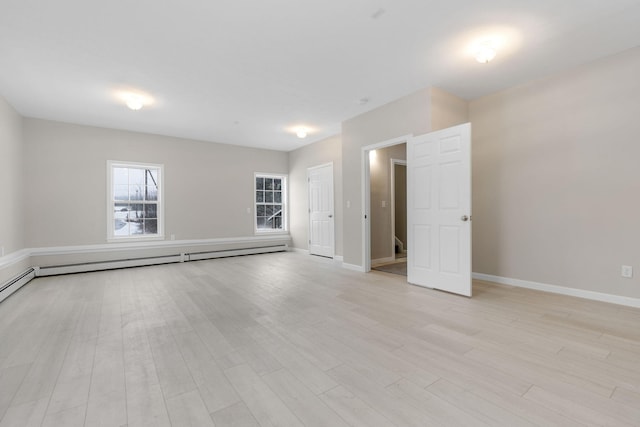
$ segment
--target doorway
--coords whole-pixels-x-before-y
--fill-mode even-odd
[[[370,271],[372,266],[377,268],[381,265],[393,263],[396,257],[393,237],[395,224],[392,220],[395,214],[391,184],[393,171],[392,160],[401,162],[405,161],[407,152],[406,143],[412,137],[409,135],[364,147],[362,153],[364,175],[363,180],[363,212],[364,216],[363,227],[363,242],[365,271]]]
[[[313,167],[307,169],[308,183],[309,217],[309,254],[316,255],[333,258],[335,249],[334,236],[335,236],[333,170],[333,163],[329,163]]]
[[[391,158],[391,218],[392,231],[391,235],[392,243],[392,250],[395,259],[402,258],[406,258],[407,254],[407,175],[406,160]]]
[[[391,245],[392,260],[388,263],[384,263],[372,266],[372,269],[389,273],[407,276],[407,249],[408,245],[407,238],[407,184],[406,177],[407,171],[406,166],[407,162],[403,159],[390,158],[390,210],[391,216],[390,220],[391,230],[389,241]]]
[[[377,167],[371,167],[370,177],[372,192],[371,220],[372,270],[407,276],[407,239],[406,226],[407,222],[406,189],[406,145],[405,143],[377,150],[381,159],[376,159]],[[381,253],[386,256],[381,257],[375,255]],[[375,206],[381,200],[381,206]],[[381,245],[385,251],[379,250]]]
[[[361,148],[362,183],[362,238],[363,272],[371,272],[372,260],[372,209],[378,207],[372,203],[373,196],[370,179],[372,151],[407,142],[407,254],[407,281],[412,284],[467,296],[472,296],[471,267],[471,123],[460,125],[418,136],[409,135]]]

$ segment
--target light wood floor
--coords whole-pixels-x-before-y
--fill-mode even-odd
[[[0,304],[0,426],[9,426],[331,426],[423,426],[640,425],[640,310],[475,281],[472,300],[405,284],[403,277],[381,273],[363,274],[344,270],[330,261],[293,252],[37,279]]]

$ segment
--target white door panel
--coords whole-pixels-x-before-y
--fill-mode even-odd
[[[413,231],[408,234],[408,281],[414,284],[443,290],[471,297],[471,146],[470,142],[471,132],[470,123],[409,139],[407,150],[408,222],[408,228]]]
[[[333,257],[334,253],[334,226],[333,183],[333,168],[332,164],[328,164],[308,169],[309,205],[309,253],[315,255]]]

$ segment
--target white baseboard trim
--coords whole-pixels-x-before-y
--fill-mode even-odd
[[[309,253],[308,249],[304,249],[300,248],[291,247],[290,246],[289,251],[298,253],[303,254],[309,254]]]
[[[298,248],[291,247],[290,246],[289,251],[303,254],[308,255],[310,250],[306,249]],[[344,259],[343,256],[338,255],[334,255],[331,259],[333,259],[333,261],[337,263],[342,264]]]
[[[342,267],[348,270],[350,270],[364,273],[365,271],[363,266],[356,265],[352,264],[344,263],[343,261],[342,266]]]
[[[622,305],[631,307],[640,308],[640,298],[635,298],[609,294],[560,286],[529,281],[524,280],[491,275],[480,273],[471,273],[474,279],[492,282],[511,286],[524,288],[542,291],[587,299],[597,301]]]
[[[9,266],[22,261],[30,257],[31,255],[31,249],[23,249],[22,250],[16,251],[0,257],[0,269],[2,269]]]

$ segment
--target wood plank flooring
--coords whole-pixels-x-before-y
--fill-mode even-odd
[[[640,426],[640,310],[476,281],[472,300],[406,284],[404,277],[383,273],[362,274],[343,269],[329,260],[290,252],[36,279],[0,304],[0,426],[332,426]]]

